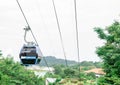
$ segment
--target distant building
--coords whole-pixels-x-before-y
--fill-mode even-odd
[[[96,68],[89,70],[85,71],[85,73],[91,73],[91,72],[95,73],[96,77],[100,77],[101,75],[105,75],[105,73],[102,68]]]

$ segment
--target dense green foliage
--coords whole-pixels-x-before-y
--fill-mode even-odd
[[[67,66],[60,64],[62,65],[57,64],[59,65],[53,65],[53,66],[55,70],[54,71],[54,75],[47,74],[47,77],[51,77],[63,79],[64,78],[81,78],[86,80],[89,79],[95,79],[95,74],[93,73],[85,74],[84,71],[89,70],[94,68],[98,68],[102,66],[102,62],[97,62],[87,61],[83,61],[79,64],[81,64],[81,69],[79,74],[79,68],[78,70],[79,65],[78,64],[66,67]]]
[[[9,58],[5,58],[7,59],[0,59],[0,85],[44,85],[44,83],[42,78],[38,78],[38,77],[34,75],[34,73],[28,70],[24,67],[22,66],[18,63],[13,62],[13,61],[12,57],[11,59]]]
[[[54,74],[48,73],[44,76],[46,77],[55,78],[57,79],[56,82],[52,83],[49,84],[52,85],[96,85],[96,80],[99,81],[101,81],[99,80],[101,79],[97,80],[95,73],[90,72],[92,73],[87,73],[83,72],[87,70],[85,69],[86,70],[82,69],[79,74],[78,65],[71,66],[67,67],[63,65],[54,65],[54,70],[55,68]],[[100,62],[95,62],[91,65],[86,64],[88,63],[90,62],[84,61],[82,62],[86,63],[84,62],[88,62],[85,64],[83,64],[85,65],[81,67],[83,68],[87,67],[86,66],[91,68],[92,69],[91,67],[96,68],[95,66],[99,67],[99,65],[103,64]],[[105,85],[103,84],[97,84],[100,85]]]
[[[100,28],[95,28],[95,30],[98,34],[100,39],[104,40],[104,45],[100,47],[98,47],[96,52],[101,59],[102,59],[104,63],[103,67],[105,72],[106,72],[106,74],[104,78],[100,78],[99,80],[100,82],[98,83],[103,83],[99,85],[120,85],[120,23],[116,21],[111,25],[109,26],[104,29]]]
[[[59,65],[61,64],[54,64],[53,66],[55,69],[54,74],[48,73],[43,77],[45,78],[38,78],[37,75],[36,77],[32,71],[26,69],[26,67],[22,66],[18,63],[15,63],[12,58],[2,58],[2,53],[0,52],[1,53],[0,57],[1,55],[0,62],[0,85],[44,85],[45,81],[45,79],[49,77],[53,78],[57,78],[55,85],[60,81],[62,80],[60,79],[64,79],[68,78],[69,80],[67,81],[71,82],[75,82],[76,80],[75,81],[76,77],[78,80],[78,84],[80,79],[78,78],[81,77],[81,79],[85,79],[83,80],[85,81],[89,79],[94,79],[94,74],[90,73],[91,74],[85,75],[82,71],[79,75],[78,66],[80,65],[76,64],[71,64],[71,66],[67,67],[63,64]],[[84,69],[81,70],[87,70],[83,67],[87,67],[88,68],[89,66],[93,67],[102,65],[99,63],[101,62],[94,62],[85,61],[81,62],[81,64]],[[74,81],[71,81],[73,77]],[[53,85],[52,83],[51,85]]]
[[[95,73],[90,73],[86,74],[82,71],[81,70],[79,74],[79,71],[77,65],[66,67],[62,65],[56,65],[54,66],[55,72],[54,76],[52,75],[47,75],[47,76],[55,78],[57,78],[56,82],[53,84],[50,85],[75,85],[73,84],[78,85],[95,85],[95,80],[96,78]],[[91,81],[92,83],[93,84],[90,83]],[[63,79],[62,81],[60,80]]]

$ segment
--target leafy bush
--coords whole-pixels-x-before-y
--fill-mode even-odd
[[[91,78],[89,79],[95,79],[96,78],[95,73],[91,72],[92,73],[87,73],[87,76]]]
[[[42,78],[38,78],[37,75],[36,77],[34,73],[28,70],[24,67],[19,64],[20,63],[15,63],[12,58],[8,58],[0,60],[0,85],[44,85],[43,79]]]
[[[98,82],[97,80],[98,85],[120,85],[120,78],[116,77],[102,77],[98,78]]]

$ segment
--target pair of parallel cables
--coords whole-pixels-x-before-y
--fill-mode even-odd
[[[79,68],[78,66],[79,70],[79,75],[80,73],[80,61],[79,48],[79,36],[78,29],[77,16],[77,9],[76,0],[74,0],[74,7],[75,15],[74,13],[75,17],[75,21],[76,35],[76,39],[77,47],[76,45],[77,49],[77,54],[78,60],[78,64]],[[56,19],[58,28],[61,41],[62,49],[63,49],[63,53],[65,58],[66,66],[68,66],[67,59],[66,60],[66,55],[63,42],[62,36],[61,32],[58,18],[56,9],[55,5],[54,0],[52,0],[53,5]]]

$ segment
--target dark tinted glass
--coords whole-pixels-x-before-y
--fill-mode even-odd
[[[21,59],[22,63],[25,64],[35,64],[36,63],[36,59]]]

